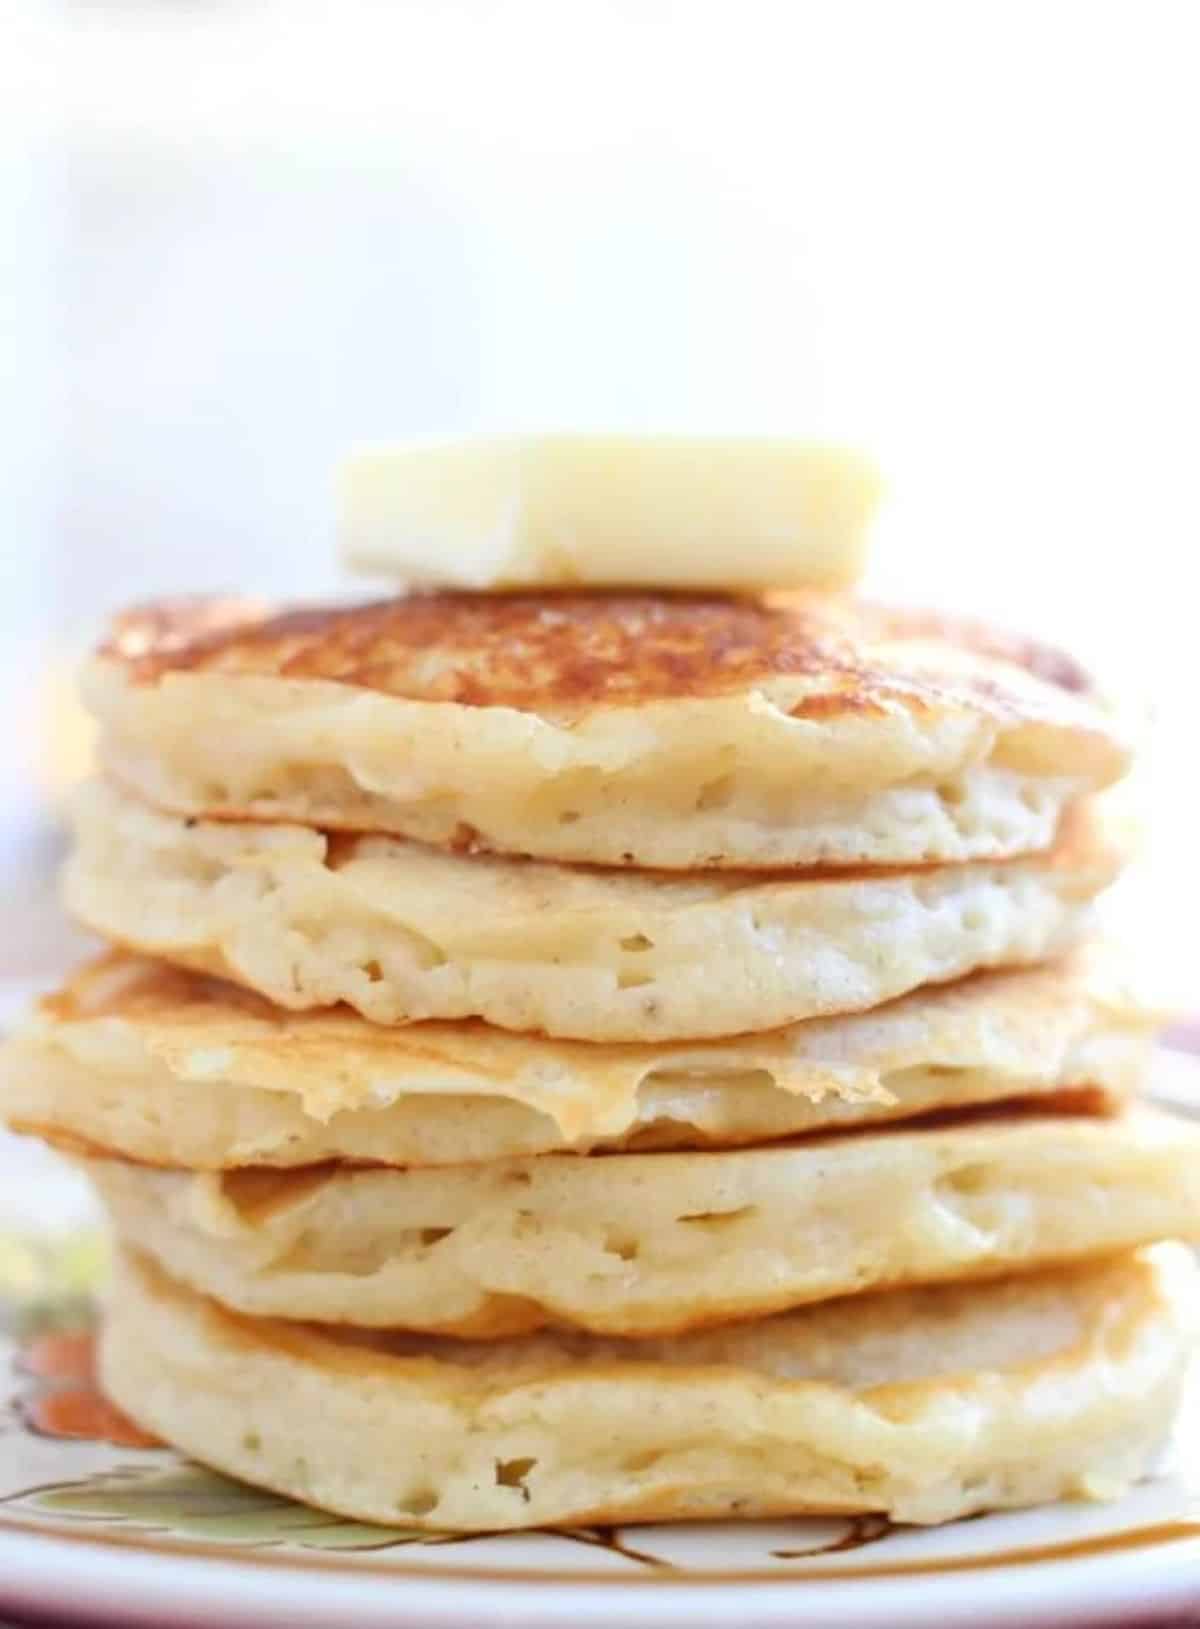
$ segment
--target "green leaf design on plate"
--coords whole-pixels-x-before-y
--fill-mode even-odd
[[[10,1234],[0,1235],[0,1330],[23,1336],[54,1328],[88,1327],[94,1320],[93,1295],[103,1286],[108,1264],[108,1247],[103,1229],[88,1228],[67,1235],[34,1237]]]
[[[437,1541],[438,1536],[420,1530],[383,1528],[339,1518],[235,1481],[210,1470],[186,1462],[165,1467],[129,1467],[40,1490],[23,1501],[24,1508],[87,1521],[128,1524],[201,1541],[263,1546],[288,1543],[310,1549],[333,1550],[383,1549],[404,1543]]]

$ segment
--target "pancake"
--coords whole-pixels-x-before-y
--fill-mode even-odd
[[[1141,1082],[1147,1066],[1155,1016],[1137,1003],[1106,956],[1090,954],[1040,968],[977,975],[958,984],[928,988],[871,1012],[710,1043],[650,1046],[558,1041],[512,1034],[471,1021],[382,1028],[343,1008],[291,1013],[227,983],[118,951],[85,966],[58,995],[46,998],[0,1053],[0,1117],[62,1145],[107,1150],[142,1163],[209,1169],[249,1165],[292,1166],[335,1160],[429,1167],[588,1149],[686,1149],[759,1143],[829,1129],[858,1127],[1008,1099],[1085,1100],[1098,1112],[1113,1110]]]
[[[489,1346],[245,1320],[174,1285],[142,1260],[121,1258],[100,1350],[105,1389],[140,1425],[217,1469],[352,1518],[434,1530],[505,1530],[557,1524],[881,1512],[903,1522],[936,1523],[983,1510],[1075,1497],[1117,1497],[1149,1470],[1177,1405],[1200,1289],[1194,1264],[1182,1247],[1169,1245],[1093,1266],[982,1285],[857,1297],[768,1320],[636,1347],[590,1337],[544,1336]]]
[[[65,898],[77,918],[113,942],[252,988],[287,1009],[347,1003],[375,1023],[478,1017],[500,1027],[586,1040],[651,1042],[739,1034],[878,1005],[927,983],[947,981],[984,967],[1037,962],[1077,944],[1090,924],[1089,902],[1118,872],[1122,857],[1094,816],[1080,812],[1049,855],[899,873],[810,876],[697,873],[686,877],[582,868],[478,855],[462,856],[388,837],[334,837],[299,826],[192,820],[157,812],[99,781],[78,800],[75,851],[65,872]]]
[[[665,869],[889,866],[1002,857],[1046,850],[1068,805],[1120,777],[1129,759],[1122,733],[1081,669],[1065,655],[962,622],[891,611],[823,595],[734,598],[721,595],[574,593],[504,595],[445,593],[278,614],[241,601],[166,602],[120,618],[85,678],[85,697],[101,724],[100,757],[107,771],[157,807],[189,815],[293,821],[328,829],[380,831],[450,848],[525,854],[552,860]]]
[[[317,1168],[194,1175],[97,1158],[84,1162],[122,1240],[154,1257],[173,1278],[243,1313],[490,1339],[550,1326],[639,1339],[765,1315],[803,1304],[884,1287],[995,1275],[1105,1254],[1175,1236],[1200,1236],[1200,1128],[1165,1114],[1144,1111],[1113,1119],[1020,1115],[934,1128],[902,1129],[745,1151],[615,1155],[583,1159],[568,1155],[428,1170]]]

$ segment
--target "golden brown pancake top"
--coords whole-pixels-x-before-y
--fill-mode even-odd
[[[415,700],[555,710],[729,694],[769,680],[790,677],[819,679],[823,688],[794,709],[805,716],[872,711],[896,699],[913,708],[968,694],[996,710],[1009,701],[996,669],[963,665],[962,652],[1013,664],[1058,689],[1078,694],[1090,691],[1088,675],[1069,657],[1045,646],[936,614],[899,612],[828,596],[737,596],[592,591],[548,594],[433,593],[358,605],[275,611],[242,599],[162,601],[126,612],[116,620],[99,654],[122,664],[137,684],[180,672],[324,680]],[[878,644],[892,646],[883,660]]]

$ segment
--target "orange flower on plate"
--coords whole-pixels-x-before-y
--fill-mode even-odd
[[[98,1386],[95,1363],[95,1336],[91,1330],[82,1329],[71,1331],[49,1331],[34,1335],[21,1346],[17,1359],[17,1370],[38,1383],[19,1399],[20,1414],[31,1431],[47,1436],[109,1443],[123,1448],[145,1448],[159,1446],[158,1441],[140,1429],[105,1398]]]

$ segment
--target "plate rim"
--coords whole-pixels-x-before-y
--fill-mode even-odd
[[[1040,1545],[1019,1545],[989,1553],[895,1561],[822,1563],[831,1552],[814,1549],[811,1558],[798,1555],[796,1568],[742,1568],[686,1572],[663,1562],[632,1573],[546,1566],[450,1566],[436,1562],[417,1566],[371,1560],[372,1554],[398,1546],[384,1538],[377,1547],[365,1546],[344,1556],[334,1551],[312,1553],[284,1547],[275,1542],[224,1544],[169,1537],[151,1524],[117,1531],[95,1516],[72,1520],[12,1517],[0,1508],[0,1541],[46,1539],[95,1550],[177,1561],[200,1561],[294,1574],[457,1583],[537,1583],[649,1589],[813,1583],[864,1583],[1024,1571],[1053,1564],[1060,1570],[1084,1564],[1093,1569],[1110,1561],[1128,1561],[1156,1554],[1200,1560],[1200,1510],[1194,1519],[1177,1519]],[[615,1524],[613,1533],[637,1532],[637,1524]],[[462,1539],[510,1536],[503,1534],[463,1534]],[[536,1529],[537,1535],[556,1536],[554,1529]],[[450,1535],[447,1548],[459,1537]]]
[[[1038,1565],[989,1567],[987,1597],[981,1601],[975,1576],[961,1573],[890,1577],[759,1577],[748,1599],[744,1582],[692,1575],[606,1575],[603,1588],[596,1576],[536,1577],[546,1588],[534,1595],[527,1577],[391,1569],[348,1562],[332,1570],[297,1566],[295,1556],[245,1551],[232,1557],[193,1546],[182,1555],[152,1550],[110,1535],[52,1531],[7,1520],[0,1531],[0,1606],[76,1613],[81,1624],[161,1624],[162,1609],[170,1603],[182,1624],[258,1629],[284,1625],[327,1629],[331,1614],[351,1614],[362,1629],[396,1629],[406,1612],[431,1629],[476,1629],[480,1621],[520,1622],[523,1629],[557,1629],[568,1611],[572,1622],[618,1629],[633,1623],[622,1608],[635,1607],[638,1629],[695,1629],[696,1584],[711,1590],[706,1623],[736,1622],[739,1629],[865,1629],[874,1622],[896,1629],[924,1629],[935,1610],[947,1625],[967,1621],[976,1629],[1130,1623],[1131,1614],[1194,1605],[1200,1598],[1200,1566],[1146,1567],[1144,1549],[1108,1552],[1098,1572],[1095,1559],[1075,1558],[1049,1571]],[[1162,1546],[1184,1562],[1200,1560],[1200,1538]],[[80,1540],[98,1560],[96,1567],[78,1567]],[[942,1584],[939,1600],[931,1599],[930,1584]]]

